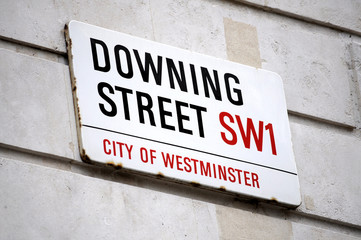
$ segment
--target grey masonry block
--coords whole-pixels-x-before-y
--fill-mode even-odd
[[[0,8],[4,10],[0,16],[0,35],[6,38],[27,43],[28,44],[35,45],[55,51],[65,53],[66,51],[63,28],[71,20],[77,20],[93,24],[111,29],[128,33],[146,38],[152,38],[152,28],[149,5],[149,1],[142,0],[140,1],[88,1],[83,0],[79,1],[53,1],[49,0],[33,1],[20,0],[18,1],[0,1]]]
[[[361,193],[360,185],[361,179],[361,166],[360,162],[361,150],[361,130],[349,130],[342,128],[333,127],[332,125],[322,124],[306,120],[302,120],[296,117],[291,117],[291,128],[293,145],[299,177],[301,191],[302,203],[297,211],[360,226],[361,224],[361,203],[360,199]]]
[[[66,65],[21,54],[0,48],[0,69],[1,73],[0,90],[0,100],[1,104],[0,113],[0,143],[13,147],[18,148],[26,149],[31,151],[54,155],[71,159],[78,158],[78,148],[77,144],[74,113],[72,105],[69,71]]]
[[[213,205],[190,199],[154,191],[80,175],[69,172],[27,163],[11,159],[0,158],[0,187],[2,191],[0,197],[0,225],[2,229],[0,233],[0,239],[195,239],[199,238],[210,239],[218,239],[216,212]]]
[[[352,92],[354,99],[354,105],[355,113],[356,125],[360,130],[361,126],[361,38],[354,38],[351,45],[352,68],[354,72],[352,80],[353,88],[352,87]]]
[[[255,213],[227,207],[221,206],[217,206],[217,217],[219,225],[219,231],[220,239],[260,239],[292,239],[292,223],[289,221],[259,214]]]

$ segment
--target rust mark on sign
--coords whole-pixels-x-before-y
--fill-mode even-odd
[[[272,196],[270,200],[272,201],[270,202],[274,202],[278,203],[278,202],[277,198],[273,197]]]
[[[201,184],[200,183],[195,181],[191,181],[191,183],[190,184],[194,187],[200,187]]]
[[[109,161],[105,163],[107,164],[105,165],[110,166],[118,170],[123,168],[123,167],[122,163],[117,163],[116,165],[113,161]]]
[[[226,187],[224,186],[220,186],[219,190],[220,189],[222,191],[226,191]]]
[[[114,167],[119,170],[123,168],[123,167],[122,163],[119,163]]]
[[[90,157],[87,155],[85,150],[83,149],[82,148],[81,154],[81,158],[84,162],[89,163],[91,163]]]
[[[66,48],[68,53],[68,57],[69,57],[71,61],[69,61],[69,65],[72,64],[73,56],[71,52],[72,45],[72,41],[69,36],[69,32],[68,25],[67,23],[64,28],[64,32],[66,40]]]
[[[75,92],[77,88],[76,83],[76,78],[74,75],[72,83],[72,91]]]
[[[164,178],[165,176],[162,172],[158,172],[156,176],[160,178]]]
[[[76,115],[78,119],[78,122],[80,129],[82,125],[81,123],[81,119],[80,110],[78,102],[78,97],[75,96],[76,100],[75,104],[77,111],[76,110]]]
[[[115,166],[115,163],[113,161],[109,161],[105,163],[107,164],[105,165],[111,166]]]
[[[72,41],[69,35],[69,27],[67,23],[64,28],[64,30],[66,41],[66,47],[68,55],[71,83],[72,93],[73,91],[74,106],[77,111],[76,110],[76,114],[78,121],[79,127],[81,127],[81,123],[80,110],[78,104],[78,99],[76,95],[77,83],[76,85],[77,80],[74,74],[73,65],[72,43]]]

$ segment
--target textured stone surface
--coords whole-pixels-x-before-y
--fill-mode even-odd
[[[263,60],[262,68],[274,71],[280,74],[284,81],[288,110],[352,126],[355,126],[355,121],[353,113],[352,99],[350,93],[350,81],[353,75],[352,71],[349,67],[350,54],[348,45],[350,44],[348,36],[344,35],[315,26],[295,22],[268,21],[264,19],[263,29],[257,28],[265,34],[260,34],[260,39],[261,57]]]
[[[244,240],[249,239],[259,240],[264,239],[292,239],[292,226],[291,222],[257,214],[246,211],[221,206],[217,206],[217,218],[219,223],[220,239],[225,239],[229,240],[236,239],[240,239]]]
[[[68,67],[62,64],[25,55],[3,49],[0,49],[0,69],[1,73],[0,90],[0,100],[1,104],[0,113],[0,126],[2,126],[0,133],[0,142],[12,146],[43,153],[55,155],[72,159],[78,158],[77,142],[75,134],[74,116],[71,98],[67,95],[71,94],[69,72]]]
[[[4,37],[51,49],[55,51],[66,53],[63,28],[71,20],[77,20],[97,25],[103,27],[147,38],[152,38],[152,27],[148,1],[121,1],[106,0],[90,1],[86,0],[76,1],[58,1],[44,0],[38,1],[34,0],[30,1],[0,1],[0,9],[6,9],[0,16],[0,34]]]
[[[359,201],[361,194],[360,181],[361,183],[361,164],[360,160],[361,152],[361,130],[356,130],[352,131],[327,125],[317,124],[312,121],[302,120],[298,118],[291,118],[291,130],[295,155],[299,176],[302,199],[302,204],[297,210],[303,212],[356,225],[361,225],[361,201]]]
[[[356,125],[360,130],[361,128],[361,38],[358,38],[354,39],[351,45],[351,67],[353,70],[353,75],[351,83],[352,85],[351,93],[352,93],[354,101],[354,106]]]
[[[155,0],[151,0],[151,7],[153,27],[154,37],[155,41],[164,43],[173,46],[220,58],[227,59],[226,46],[224,32],[223,16],[222,11],[226,14],[228,4],[216,1],[193,0],[187,1]]]
[[[0,198],[0,224],[1,228],[0,239],[136,239],[218,239],[217,222],[214,205],[204,203],[189,199],[139,188],[79,175],[73,173],[21,162],[11,159],[0,158],[0,187],[1,191]]]
[[[291,15],[297,15],[298,17],[316,21],[321,22],[329,26],[336,26],[342,29],[349,29],[356,32],[360,34],[361,32],[361,19],[360,15],[361,9],[361,2],[357,0],[346,0],[342,1],[334,0],[323,1],[307,0],[288,1],[286,0],[237,0],[241,2],[254,4],[263,7],[270,8],[276,11],[281,11]]]

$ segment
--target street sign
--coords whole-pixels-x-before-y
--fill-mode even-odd
[[[300,202],[299,182],[292,148],[291,137],[282,80],[276,73],[219,59],[75,21],[71,21],[68,25],[66,31],[74,99],[76,109],[80,150],[82,159],[87,162],[99,163],[182,181],[235,193],[245,197],[276,201],[291,206],[298,206]]]

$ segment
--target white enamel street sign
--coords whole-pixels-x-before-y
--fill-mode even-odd
[[[75,21],[71,21],[66,29],[69,57],[78,123],[78,128],[81,156],[84,161],[112,165],[153,175],[160,175],[177,180],[236,193],[245,197],[276,201],[289,206],[298,206],[300,202],[299,182],[293,152],[285,98],[281,77],[275,73],[231,62],[173,47]]]

